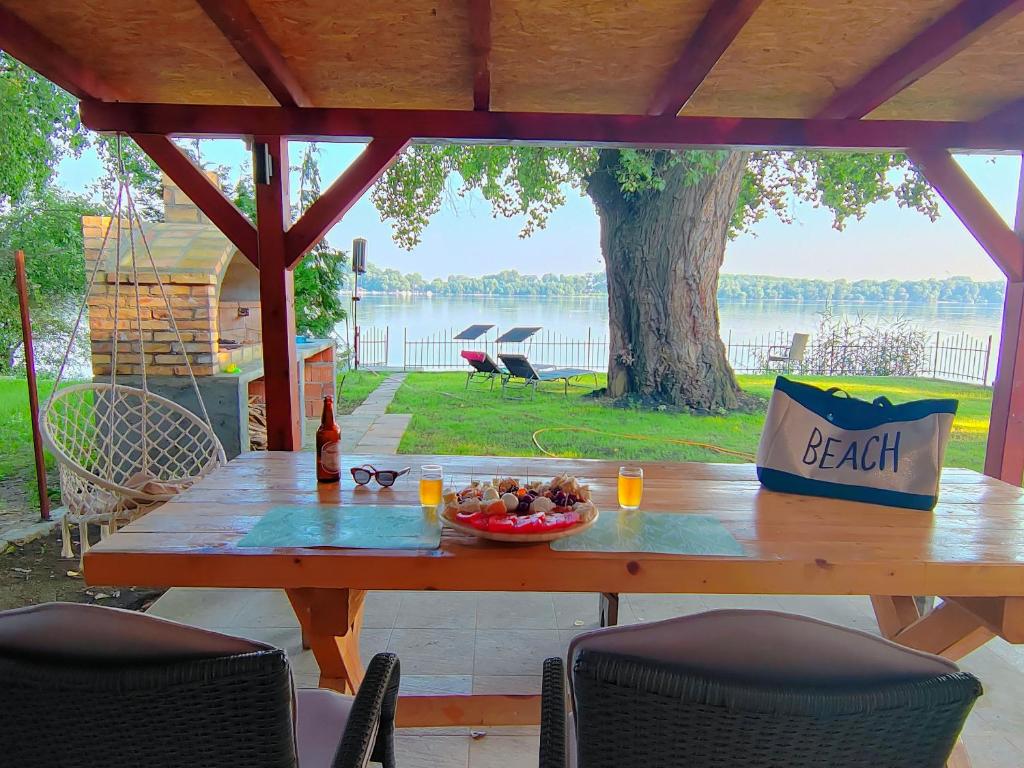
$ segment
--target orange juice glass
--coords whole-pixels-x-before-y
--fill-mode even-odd
[[[443,470],[440,465],[423,465],[421,469],[419,485],[419,492],[421,505],[435,507],[440,504],[442,498]]]
[[[643,490],[643,468],[625,466],[620,468],[618,476],[618,500],[621,508],[627,510],[634,510],[639,508],[641,502]]]

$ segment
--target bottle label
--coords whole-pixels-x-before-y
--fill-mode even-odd
[[[341,456],[340,443],[336,441],[332,441],[323,445],[321,452],[320,461],[322,466],[325,471],[333,474],[340,474]]]

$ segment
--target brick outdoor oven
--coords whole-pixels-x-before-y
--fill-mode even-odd
[[[144,222],[144,233],[211,420],[229,458],[259,443],[258,431],[264,396],[258,271],[167,176],[163,176],[164,223]],[[144,351],[148,388],[200,413],[184,359],[138,231],[133,234],[138,271],[143,344],[140,344],[134,287],[131,282],[131,241],[126,220],[122,222],[121,267],[118,319],[118,383],[140,386]],[[116,289],[115,268],[115,231],[111,233],[97,280],[88,298],[93,380],[108,381],[111,371]],[[300,396],[307,419],[319,418],[323,395],[335,394],[335,343],[322,340],[299,344]],[[86,267],[89,274],[99,254],[105,230],[113,223],[110,217],[83,216]],[[304,437],[312,432],[303,419]]]

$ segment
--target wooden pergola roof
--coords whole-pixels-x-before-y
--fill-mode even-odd
[[[0,0],[0,47],[80,98],[83,123],[93,130],[127,132],[260,270],[264,356],[282,363],[266,370],[269,447],[292,449],[299,445],[291,270],[396,159],[411,141],[525,142],[663,147],[803,147],[905,150],[1006,275],[1008,286],[985,472],[1019,484],[1024,467],[1024,173],[1015,230],[1010,228],[952,158],[950,151],[1024,151],[1024,0],[422,0]],[[168,138],[181,135],[248,136],[267,171],[256,183],[257,222],[249,221]],[[371,140],[366,149],[295,223],[288,214],[287,143],[296,138]]]
[[[341,3],[325,0],[0,0],[0,45],[80,97],[108,102],[231,107],[315,107],[346,110],[349,118],[284,115],[262,111],[86,111],[86,121],[98,128],[173,133],[219,133],[258,132],[267,126],[292,134],[381,135],[385,123],[406,117],[376,110],[442,110],[442,119],[414,136],[476,139],[563,138],[601,143],[610,115],[679,115],[685,117],[915,121],[924,143],[966,149],[1010,150],[1024,146],[1018,118],[1024,114],[1024,2],[1013,0],[643,0],[611,2],[484,0],[363,0]],[[879,146],[879,133],[808,127],[786,122],[738,135],[738,144]],[[672,143],[641,120],[633,123],[636,143]],[[715,124],[704,122],[704,133],[679,133],[679,142],[710,144]],[[471,111],[511,114],[508,120],[452,117]],[[910,144],[907,126],[889,126],[896,147]],[[969,125],[973,130],[936,131],[935,121]],[[538,116],[589,115],[591,120],[558,122]]]

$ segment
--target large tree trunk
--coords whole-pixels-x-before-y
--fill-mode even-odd
[[[589,179],[588,192],[596,206],[601,224],[601,243],[607,271],[610,334],[608,384],[609,396],[637,395],[649,401],[709,410],[737,408],[740,391],[721,340],[717,298],[718,276],[723,260],[729,225],[736,207],[746,161],[745,153],[732,152],[720,163],[719,170],[695,183],[686,180],[687,166],[685,161],[665,171],[665,188],[627,196],[622,193],[616,174],[618,150],[602,150],[596,171]]]

